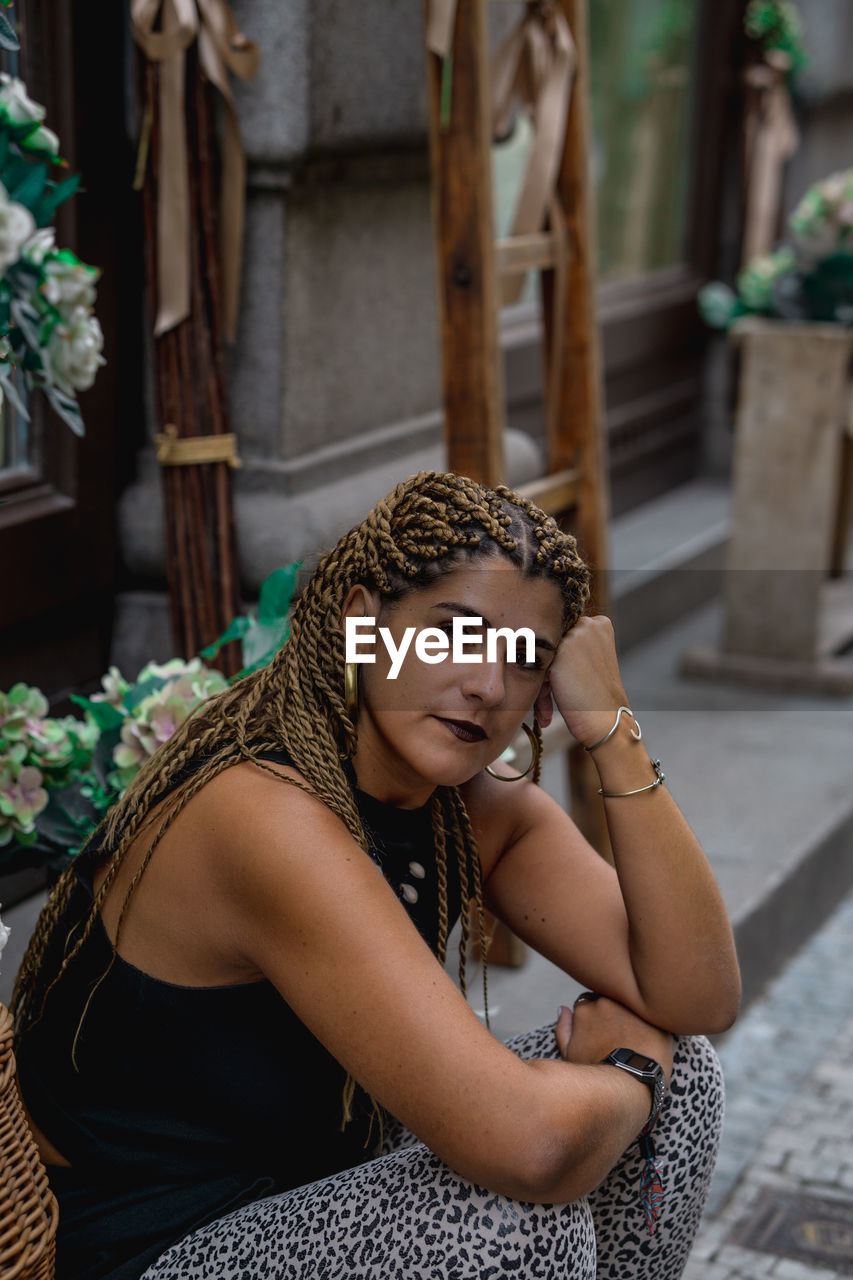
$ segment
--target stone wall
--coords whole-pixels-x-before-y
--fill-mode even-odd
[[[797,7],[802,19],[804,38],[809,54],[809,63],[799,76],[797,110],[801,134],[800,146],[789,167],[786,184],[786,210],[793,208],[810,185],[832,173],[853,166],[853,148],[851,144],[851,118],[853,114],[853,62],[849,56],[853,44],[853,9],[848,0],[798,0]]]
[[[435,269],[432,237],[422,5],[391,0],[282,0],[274,6],[257,0],[234,0],[234,12],[243,30],[260,44],[263,58],[255,81],[234,85],[249,166],[242,294],[237,341],[229,355],[230,411],[244,465],[234,479],[243,589],[250,598],[268,571],[294,558],[310,557],[329,545],[399,479],[423,466],[444,467]],[[143,593],[127,593],[120,599],[113,659],[131,671],[138,659],[170,653],[162,588],[165,574],[159,478],[150,445],[139,461],[138,478],[123,496],[119,513],[123,559]],[[510,431],[506,451],[509,482],[521,483],[541,470],[537,448],[528,436]]]

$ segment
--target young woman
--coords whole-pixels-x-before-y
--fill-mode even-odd
[[[572,539],[522,497],[453,475],[421,473],[400,485],[320,563],[295,608],[291,636],[273,663],[208,704],[154,758],[59,885],[45,909],[20,972],[16,1000],[20,1085],[60,1204],[59,1280],[117,1280],[246,1277],[678,1277],[700,1217],[716,1150],[723,1096],[715,1058],[700,1034],[726,1029],[736,1015],[740,987],[730,928],[710,867],[650,759],[621,683],[609,620],[584,616],[588,577]],[[552,1026],[504,1047],[465,1003],[469,901],[482,939],[484,906],[590,990]],[[539,730],[556,712],[590,752],[601,778],[616,869],[598,857],[551,798],[498,761],[524,722],[538,754]],[[443,968],[449,932],[462,913],[458,986]],[[346,631],[358,631],[372,663],[346,662]],[[535,652],[509,648],[508,632],[533,631]],[[651,1129],[665,1189],[661,1202],[648,1134]],[[465,631],[465,652],[452,652],[453,629]]]

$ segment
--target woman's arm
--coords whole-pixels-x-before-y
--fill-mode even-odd
[[[615,870],[598,857],[557,804],[537,788],[523,782],[511,785],[484,779],[472,787],[471,807],[494,832],[498,823],[513,834],[487,877],[488,902],[495,912],[532,945],[585,984],[622,1002],[648,1021],[678,1034],[721,1031],[735,1019],[740,997],[739,973],[730,925],[716,881],[699,844],[665,785],[604,800]],[[586,745],[596,744],[612,727],[620,705],[630,705],[621,680],[608,618],[583,618],[562,642],[536,710],[545,724],[550,717],[550,693],[573,736]],[[646,742],[633,738],[634,721],[624,714],[614,735],[591,753],[604,792],[632,792],[656,781]]]
[[[522,1062],[484,1028],[417,932],[394,893],[339,820],[318,801],[243,764],[217,777],[204,790],[204,813],[196,813],[205,835],[217,899],[228,904],[225,932],[234,955],[268,976],[298,1015],[352,1076],[456,1171],[483,1186],[520,1199],[556,1202],[577,1198],[599,1183],[642,1127],[650,1106],[647,1087],[613,1067],[596,1065],[605,1052],[624,1043],[661,1061],[668,1074],[671,1065],[669,1037],[615,1005],[604,1040],[577,1047],[576,1062]]]

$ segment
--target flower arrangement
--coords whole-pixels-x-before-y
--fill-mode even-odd
[[[226,678],[197,659],[187,662],[177,659],[163,665],[148,663],[131,684],[114,666],[102,680],[103,691],[88,698],[73,698],[83,710],[83,717],[48,718],[48,702],[39,690],[20,683],[0,697],[0,867],[15,854],[15,864],[40,862],[78,850],[111,804],[120,795],[152,753],[208,699],[226,688]],[[33,851],[27,859],[20,856],[23,849]]]
[[[40,690],[20,683],[0,696],[0,871],[44,864],[59,866],[81,849],[112,803],[119,799],[146,761],[186,720],[229,685],[224,675],[203,663],[225,643],[240,639],[245,667],[234,680],[269,662],[289,634],[289,611],[300,562],[272,572],[262,585],[257,613],[236,618],[223,635],[200,656],[189,660],[173,659],[164,664],[148,662],[131,683],[113,666],[101,680],[101,690],[88,698],[71,695],[82,716],[48,717],[48,702]]]
[[[699,307],[705,321],[715,328],[728,329],[741,315],[754,314],[795,321],[818,321],[853,325],[853,168],[829,176],[810,187],[788,219],[791,238],[772,253],[754,259],[737,275],[735,291],[721,282],[712,282],[699,291]]]
[[[808,63],[808,56],[803,40],[802,22],[795,4],[788,0],[750,0],[744,15],[744,30],[760,47],[762,54],[781,53],[786,55],[790,64],[790,75],[794,75]]]
[[[45,108],[30,98],[22,80],[0,72],[0,389],[25,419],[30,418],[22,388],[41,391],[60,417],[79,435],[84,427],[75,394],[92,386],[102,359],[103,335],[93,311],[98,270],[80,261],[71,251],[56,247],[54,228],[50,225],[58,207],[73,195],[79,184],[79,175],[71,175],[58,182],[51,176],[57,167],[64,167],[57,136],[44,124]],[[18,41],[8,21],[0,13],[0,46],[16,49]]]

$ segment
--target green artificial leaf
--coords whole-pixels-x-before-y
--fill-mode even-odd
[[[48,804],[36,819],[37,840],[40,849],[53,855],[78,849],[99,823],[101,816],[79,782],[75,782],[67,786],[55,789],[49,793]]]
[[[268,665],[272,660],[275,655],[276,649],[271,649],[251,664],[244,667],[233,679],[238,680]]]
[[[72,430],[75,434],[82,438],[85,434],[83,419],[75,399],[67,394],[54,384],[47,382],[42,388],[43,392],[56,413]]]
[[[90,714],[101,731],[108,731],[120,726],[125,718],[121,712],[110,703],[92,700],[76,694],[70,694],[71,701],[78,705]]]
[[[41,196],[45,189],[48,176],[48,165],[44,162],[40,161],[28,164],[28,172],[13,190],[9,192],[9,199],[30,208]]]
[[[60,183],[54,184],[49,184],[32,210],[33,217],[38,227],[42,227],[50,223],[57,208],[74,194],[80,186],[80,174],[74,174]]]
[[[18,298],[13,298],[10,304],[11,318],[20,330],[27,344],[31,349],[38,350],[41,344],[41,338],[39,330],[40,319],[38,314],[30,304]]]
[[[1,170],[7,159],[9,141],[9,133],[4,129],[0,128],[0,170]]]
[[[853,255],[842,251],[828,256],[818,263],[810,274],[803,277],[802,289],[808,308],[810,318],[816,321],[850,323],[849,315],[853,306]]]
[[[101,794],[102,800],[100,806],[103,812],[113,800],[118,798],[117,794],[108,782],[108,777],[114,767],[113,754],[121,739],[120,726],[103,732],[96,745],[91,767],[92,788]]]
[[[246,616],[238,616],[231,622],[226,630],[210,645],[200,651],[199,656],[206,659],[213,658],[225,644],[244,637],[250,626],[252,619]]]
[[[30,420],[29,413],[16,385],[14,367],[6,363],[0,363],[0,384],[6,397],[25,422]]]
[[[22,182],[30,171],[31,163],[18,153],[14,152],[8,155],[0,173],[0,180],[9,193]]]
[[[279,618],[273,622],[265,623],[254,620],[243,641],[243,658],[248,670],[253,670],[269,661],[288,637],[290,629],[289,618]]]
[[[6,17],[0,12],[0,47],[12,51],[18,51],[20,48],[20,43],[14,29]]]
[[[287,616],[302,561],[298,561],[286,566],[275,570],[266,577],[260,588],[258,610],[258,621],[268,624]]]
[[[173,677],[162,677],[150,675],[134,684],[128,689],[123,698],[123,706],[129,712],[134,711],[144,700],[164,687]]]
[[[201,658],[213,658],[224,644],[237,639],[241,639],[244,667],[231,682],[268,663],[290,634],[289,611],[302,560],[275,570],[264,579],[259,592],[258,616],[252,614],[237,616],[218,639],[200,653]]]
[[[710,327],[727,330],[738,313],[739,303],[734,291],[722,282],[714,281],[703,286],[698,293],[697,302],[701,316]]]
[[[35,376],[43,373],[42,356],[41,350],[34,350],[25,342],[22,346],[19,361],[20,367],[28,374],[32,374],[35,380]],[[29,377],[26,381],[30,382]]]

